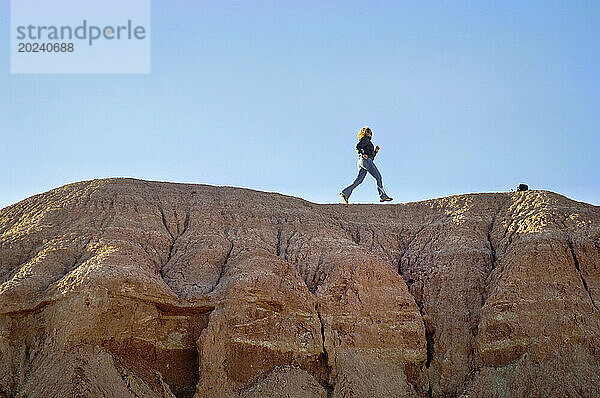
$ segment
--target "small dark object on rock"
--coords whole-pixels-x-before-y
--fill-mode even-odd
[[[518,185],[520,186],[517,187],[517,191],[527,191],[529,189],[527,184],[522,184],[524,183]]]

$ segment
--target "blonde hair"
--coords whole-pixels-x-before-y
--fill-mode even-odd
[[[366,126],[359,131],[358,136],[358,140],[360,141],[364,136],[368,134],[368,135],[372,135],[372,131],[371,131],[370,127]]]

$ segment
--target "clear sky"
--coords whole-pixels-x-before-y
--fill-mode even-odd
[[[117,176],[157,180],[239,186],[294,195],[319,203],[339,202],[338,193],[356,176],[356,134],[366,124],[374,130],[373,142],[382,148],[376,160],[388,192],[398,203],[472,192],[508,191],[523,181],[532,188],[551,190],[582,201],[600,205],[600,1],[243,1],[153,0],[152,5],[152,73],[148,75],[10,75],[9,0],[0,1],[0,129],[0,208],[40,192],[78,180]],[[377,202],[374,180],[369,176],[350,199],[359,202]]]

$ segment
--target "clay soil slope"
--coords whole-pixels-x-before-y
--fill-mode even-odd
[[[101,179],[70,184],[30,198],[0,210],[0,397],[292,397],[600,397],[600,208],[544,191],[461,195],[407,204],[377,205],[319,205],[284,195],[234,188],[121,179]]]

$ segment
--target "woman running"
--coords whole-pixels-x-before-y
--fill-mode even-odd
[[[375,178],[380,199],[380,202],[384,202],[394,200],[388,196],[384,190],[381,175],[374,162],[374,159],[379,150],[379,146],[374,147],[371,141],[372,135],[372,130],[368,127],[363,127],[358,134],[359,143],[355,146],[359,156],[358,163],[358,175],[352,184],[344,189],[340,194],[345,204],[348,204],[348,200],[354,189],[362,183],[368,171],[374,178]]]

